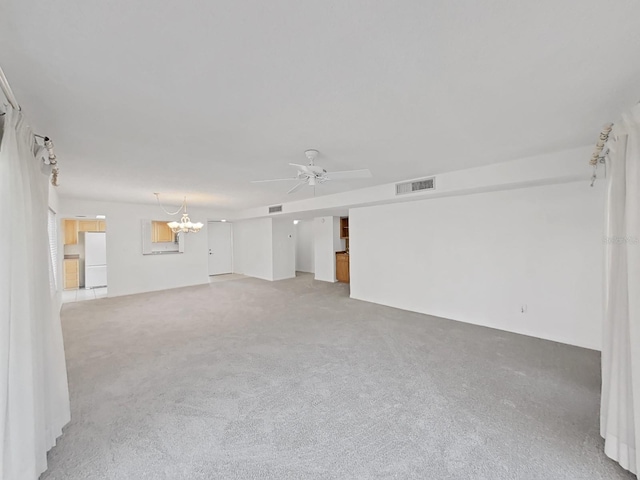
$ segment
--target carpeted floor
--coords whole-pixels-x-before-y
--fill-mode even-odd
[[[49,455],[49,470],[41,477],[46,480],[139,479],[480,479],[634,479],[603,455],[598,429],[599,356],[597,352],[351,300],[346,285],[316,282],[307,274],[294,279],[273,283],[250,278],[176,290],[68,304],[62,309],[72,404],[72,420]]]

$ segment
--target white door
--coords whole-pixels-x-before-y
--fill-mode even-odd
[[[216,275],[232,273],[232,224],[224,222],[208,222],[208,235],[209,275]]]

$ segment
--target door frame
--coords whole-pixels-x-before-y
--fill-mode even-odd
[[[207,256],[208,276],[213,276],[231,274],[235,273],[234,241],[234,232],[233,223],[228,221],[224,222],[217,220],[207,220]],[[210,271],[209,257],[210,253],[210,247],[209,226],[214,223],[223,224],[228,224],[230,231],[230,242],[231,264],[231,271],[228,273],[221,273],[211,274]]]

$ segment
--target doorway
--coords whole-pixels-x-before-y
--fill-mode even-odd
[[[208,224],[208,264],[209,276],[233,273],[232,223],[216,221],[210,221]]]
[[[106,220],[104,215],[96,215],[94,216],[80,216],[65,218],[61,220],[63,247],[62,272],[63,288],[62,299],[63,303],[95,299],[107,296],[107,269],[106,246]]]

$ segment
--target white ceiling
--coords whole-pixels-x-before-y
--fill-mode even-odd
[[[243,208],[312,196],[311,188],[289,197],[285,193],[292,183],[251,185],[248,180],[291,176],[287,162],[305,162],[304,149],[317,148],[322,153],[316,162],[329,170],[371,168],[374,178],[317,187],[318,195],[492,163],[594,142],[601,126],[640,98],[640,1],[550,0],[527,2],[496,0],[373,2],[369,0],[306,1],[118,0],[91,2],[83,0],[4,0],[0,6],[0,62],[36,131],[52,136],[61,165],[61,195],[121,201],[155,202],[152,192],[159,191],[167,201],[188,193],[190,204]]]

